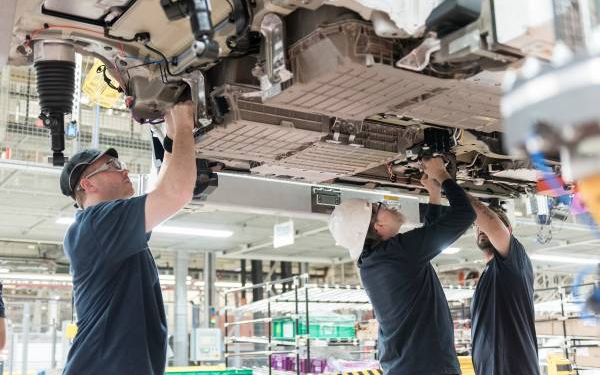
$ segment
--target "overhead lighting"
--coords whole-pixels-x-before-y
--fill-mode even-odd
[[[6,268],[0,268],[0,273],[9,273],[10,271],[10,269]]]
[[[23,281],[40,282],[44,281],[61,282],[72,282],[72,277],[67,274],[49,274],[27,273],[10,273],[10,275],[3,276],[3,281]]]
[[[223,238],[227,238],[232,236],[234,232],[232,231],[200,228],[182,227],[161,225],[153,229],[153,233],[157,233],[174,234],[192,236],[210,237]],[[61,217],[56,220],[56,224],[70,225],[75,221],[74,218],[65,217]]]
[[[442,251],[442,254],[450,255],[455,254],[461,251],[461,248],[455,247],[448,247]]]
[[[74,223],[75,219],[70,217],[61,217],[56,220],[56,222],[57,224],[70,225],[73,223]]]
[[[566,256],[555,255],[539,254],[532,254],[529,259],[541,261],[562,263],[583,264],[596,264],[600,263],[600,259],[596,258],[586,258]]]
[[[156,233],[177,234],[193,236],[213,237],[224,238],[230,237],[234,234],[232,231],[224,230],[219,230],[199,228],[184,227],[168,226],[163,225],[156,227],[152,232]]]

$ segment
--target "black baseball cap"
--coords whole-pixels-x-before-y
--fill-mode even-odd
[[[74,197],[76,187],[85,169],[104,155],[108,155],[118,159],[118,153],[114,148],[110,148],[105,151],[94,149],[87,149],[79,152],[72,156],[64,166],[60,178],[60,187],[62,192],[65,196]]]

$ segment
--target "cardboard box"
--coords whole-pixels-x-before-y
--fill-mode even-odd
[[[374,318],[365,323],[357,323],[356,337],[360,340],[376,340],[378,337],[378,323]]]
[[[600,347],[579,347],[577,348],[573,348],[574,354],[574,359],[577,366],[582,367],[591,367],[600,368]]]
[[[565,327],[567,336],[591,337],[600,338],[600,319],[596,318],[588,318],[584,319],[578,318],[572,318],[565,321],[563,326],[563,321],[558,320],[540,321],[536,322],[536,335],[550,335],[561,336],[565,335]]]

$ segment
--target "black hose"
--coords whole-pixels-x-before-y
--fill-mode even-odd
[[[183,71],[177,74],[173,74],[170,70],[169,65],[169,61],[165,55],[159,50],[150,46],[148,43],[144,43],[145,47],[149,49],[150,51],[154,52],[160,56],[163,60],[165,65],[166,72],[171,76],[180,76],[186,73],[187,72]]]

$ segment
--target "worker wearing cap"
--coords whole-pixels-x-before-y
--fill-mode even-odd
[[[534,291],[534,275],[531,262],[522,244],[513,236],[510,221],[500,207],[488,207],[477,199],[468,195],[476,214],[475,227],[477,245],[482,250],[486,265],[478,283],[472,302],[472,358],[477,375],[539,375],[534,305],[533,301]]]
[[[168,146],[154,191],[133,198],[134,190],[127,171],[116,150],[85,150],[74,155],[64,167],[60,179],[61,191],[76,201],[80,209],[76,214],[75,221],[68,229],[64,241],[64,250],[70,261],[78,329],[65,366],[63,375],[125,374],[130,375],[156,375],[165,373],[167,347],[167,325],[157,269],[147,244],[152,229],[176,213],[191,199],[196,177],[196,171],[193,134],[193,106],[189,103],[176,105],[166,116],[166,129],[173,146]]]
[[[345,201],[333,211],[330,221],[330,229],[337,243],[348,249],[352,258],[357,261],[362,282],[373,306],[376,318],[379,324],[378,358],[386,375],[436,375],[461,373],[454,346],[453,324],[448,304],[441,284],[430,261],[462,235],[473,223],[475,215],[464,191],[451,178],[439,157],[423,161],[425,174],[422,181],[430,195],[430,203],[423,227],[399,234],[400,227],[405,222],[402,214],[383,205],[356,199]],[[441,191],[443,187],[450,204],[450,209],[436,220],[429,220],[434,215],[439,216],[431,210],[440,210]]]

